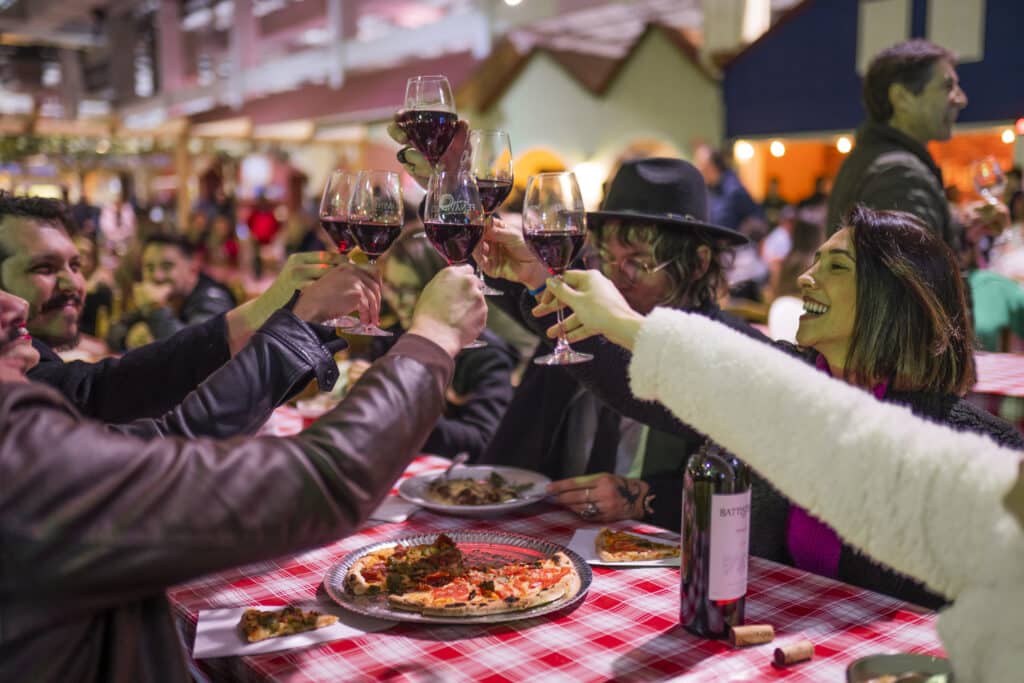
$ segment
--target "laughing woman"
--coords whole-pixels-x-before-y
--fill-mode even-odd
[[[1009,424],[985,412],[962,398],[974,382],[973,339],[963,285],[951,250],[911,214],[854,207],[839,230],[820,248],[811,267],[799,279],[806,310],[797,333],[798,346],[777,342],[779,348],[885,401],[908,406],[916,415],[962,430],[985,434],[1001,445],[1024,450],[1024,438]],[[833,530],[779,494],[762,500],[754,514],[751,543],[760,555],[928,606],[937,606],[944,601],[917,583],[877,563],[841,542]],[[549,280],[549,288],[574,307],[575,314],[567,319],[570,341],[601,333],[620,344],[642,323],[642,317],[611,298],[612,290],[594,274],[572,276],[589,290],[582,297]],[[756,431],[765,417],[737,402],[734,411],[736,422]],[[714,391],[716,372],[709,367],[704,393]],[[553,303],[536,310],[539,315],[551,312]],[[821,452],[822,466],[828,466],[829,452]],[[700,386],[689,387],[694,395],[702,394]],[[666,425],[676,418],[666,410]],[[762,472],[770,480],[770,469]]]

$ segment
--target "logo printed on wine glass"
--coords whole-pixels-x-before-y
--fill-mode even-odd
[[[440,197],[438,204],[438,208],[443,212],[452,214],[465,214],[473,211],[473,204],[469,201],[456,199],[452,194],[445,194]]]

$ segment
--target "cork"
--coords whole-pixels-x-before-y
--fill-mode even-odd
[[[776,648],[774,652],[774,664],[777,666],[783,666],[805,661],[811,659],[814,654],[814,644],[808,640],[802,640],[780,648]]]
[[[774,638],[774,628],[769,624],[748,624],[750,625],[735,626],[730,629],[729,636],[729,642],[734,647],[740,647],[761,644],[771,642]]]

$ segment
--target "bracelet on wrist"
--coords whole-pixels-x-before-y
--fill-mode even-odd
[[[527,288],[527,291],[531,296],[536,297],[543,293],[546,289],[546,283],[542,283],[539,287],[535,289],[531,289]]]

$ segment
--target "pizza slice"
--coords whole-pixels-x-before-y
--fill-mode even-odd
[[[244,612],[238,626],[246,640],[251,643],[274,637],[296,634],[328,626],[337,622],[337,617],[311,610],[303,610],[294,606],[288,606],[281,610],[267,611],[256,609],[249,609]]]
[[[612,530],[608,528],[602,528],[595,539],[596,551],[600,560],[607,562],[622,562],[665,559],[680,556],[680,546],[667,543],[660,543],[631,534]]]
[[[357,559],[353,564],[345,578],[345,588],[351,594],[359,596],[366,595],[377,595],[383,593],[386,585],[387,563],[390,558],[395,552],[395,548],[385,548],[367,554]]]
[[[400,545],[371,552],[357,559],[347,573],[345,580],[346,590],[351,594],[358,595],[399,594],[418,589],[421,585],[440,586],[465,573],[462,554],[452,540],[446,534],[441,534],[430,544]]]

